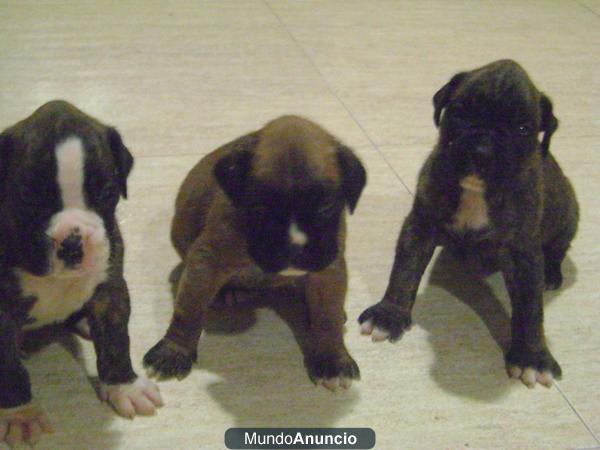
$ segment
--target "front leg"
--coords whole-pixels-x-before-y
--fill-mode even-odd
[[[5,442],[12,447],[22,444],[34,445],[38,440],[41,434],[54,432],[44,411],[32,404],[32,397],[29,376],[19,357],[19,353],[17,344],[20,331],[17,324],[9,314],[0,311],[0,443]]]
[[[344,309],[344,305],[347,288],[347,277],[345,261],[342,256],[321,272],[309,274],[306,281],[306,298],[308,307],[309,319],[308,330],[310,342],[305,351],[305,363],[310,379],[316,384],[320,384],[333,391],[338,385],[347,389],[351,384],[353,379],[360,379],[360,374],[358,366],[346,349],[343,338],[343,333],[346,316]]]
[[[387,289],[383,298],[380,302],[368,308],[360,315],[358,320],[361,325],[361,332],[366,335],[371,335],[373,342],[382,341],[388,339],[393,342],[399,339],[405,330],[411,326],[412,322],[411,314],[420,281],[436,247],[435,231],[432,225],[420,216],[413,208],[403,225],[397,244],[395,258]]]
[[[128,332],[128,324],[130,313],[130,305],[128,289],[125,281],[121,276],[114,280],[109,280],[97,288],[94,295],[87,306],[87,314],[91,335],[97,355],[97,368],[101,384],[100,389],[100,395],[102,399],[109,402],[119,414],[131,418],[137,414],[144,415],[151,415],[155,413],[156,408],[162,406],[163,402],[158,389],[153,383],[143,377],[138,377],[133,370],[130,357],[130,344]]]
[[[552,385],[553,378],[560,378],[562,372],[560,367],[546,347],[543,324],[544,263],[541,246],[528,244],[508,248],[503,273],[510,297],[512,308],[511,328],[512,336],[511,346],[505,357],[508,373],[512,378],[520,378],[522,382],[530,388],[534,387],[537,382],[547,387]]]
[[[175,377],[181,380],[188,375],[197,357],[197,346],[202,330],[202,321],[210,303],[237,268],[233,263],[234,257],[229,264],[225,252],[198,239],[192,246],[187,255],[183,272],[179,281],[173,314],[170,325],[164,337],[144,355],[144,365],[152,375],[157,375],[161,380]]]

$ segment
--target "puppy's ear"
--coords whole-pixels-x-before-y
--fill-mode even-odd
[[[540,131],[544,132],[541,144],[542,156],[547,156],[549,149],[551,137],[558,127],[558,119],[553,114],[553,106],[551,100],[546,95],[542,93],[540,99]]]
[[[258,138],[256,134],[252,134],[240,138],[232,144],[232,150],[220,159],[215,165],[213,169],[213,173],[217,181],[234,205],[238,205],[246,186],[247,177],[250,170],[252,155],[251,150],[258,144]]]
[[[123,198],[127,198],[127,178],[133,166],[133,157],[124,144],[120,135],[116,129],[112,127],[109,127],[107,133],[108,143],[114,159],[116,166],[119,183],[120,192]]]
[[[437,91],[433,98],[434,110],[434,122],[437,127],[439,127],[442,110],[446,107],[449,101],[451,96],[458,86],[460,84],[467,74],[466,72],[462,72],[453,76],[451,80],[445,85]]]
[[[337,157],[341,175],[343,193],[351,214],[353,213],[366,182],[366,171],[362,163],[350,148],[342,145],[337,148]]]

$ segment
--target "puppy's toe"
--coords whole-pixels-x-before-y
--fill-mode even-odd
[[[536,381],[536,374],[537,372],[532,368],[525,368],[522,373],[520,378],[523,383],[524,384],[529,388],[531,389],[535,387]]]
[[[118,413],[125,417],[132,418],[137,415],[151,415],[155,414],[156,408],[163,406],[163,401],[157,386],[155,384],[143,377],[139,377],[132,383],[112,385],[101,384],[100,393],[102,399],[109,402]]]
[[[547,349],[533,352],[518,346],[513,346],[506,355],[507,370],[510,378],[520,379],[523,384],[530,388],[534,388],[537,383],[547,387],[551,387],[555,378],[561,378],[562,371],[559,365]]]
[[[548,388],[550,388],[553,384],[553,382],[554,378],[551,372],[536,372],[536,379],[538,383]]]
[[[391,342],[397,341],[402,335],[406,331],[411,327],[412,321],[409,313],[400,308],[397,304],[382,301],[368,308],[360,315],[358,320],[361,325],[361,333],[365,335],[371,335],[372,341],[377,342],[383,341],[387,339]]]
[[[390,334],[389,331],[382,329],[376,326],[371,334],[371,338],[373,342],[381,342],[386,340],[390,338]]]
[[[328,378],[322,379],[320,383],[327,389],[331,391],[335,391],[339,384],[339,379],[338,377],[334,377],[332,378]]]
[[[366,335],[371,335],[372,332],[374,328],[373,322],[370,318],[369,320],[367,320],[361,324],[361,334]]]
[[[35,406],[29,404],[16,408],[6,409],[0,411],[0,442],[5,441],[9,446],[14,447],[22,445],[32,446],[36,444],[43,433],[53,433],[53,429],[44,411]]]
[[[553,385],[554,377],[550,371],[539,371],[531,367],[524,368],[513,366],[508,369],[511,378],[518,379],[526,386],[531,389],[533,389],[537,383],[545,387],[549,388]]]

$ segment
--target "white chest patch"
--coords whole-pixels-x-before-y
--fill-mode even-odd
[[[97,285],[106,280],[107,276],[105,272],[92,273],[76,277],[57,277],[53,276],[39,277],[24,271],[18,271],[23,297],[33,296],[37,298],[28,316],[36,321],[28,325],[24,328],[34,328],[65,320],[70,315],[80,309],[91,297]]]
[[[278,274],[283,276],[287,276],[296,277],[305,275],[309,272],[303,270],[297,269],[292,267],[290,268],[289,268],[279,272]]]
[[[463,190],[461,194],[459,206],[453,218],[453,222],[450,228],[455,231],[478,230],[486,227],[489,223],[488,210],[484,195],[485,191],[485,184],[481,179],[474,175],[470,175],[460,181],[460,185]]]

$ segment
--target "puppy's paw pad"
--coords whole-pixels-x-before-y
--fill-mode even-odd
[[[0,442],[5,442],[12,447],[23,445],[31,446],[36,444],[43,433],[53,433],[54,431],[47,416],[44,411],[35,406],[29,404],[21,407],[0,410]]]
[[[546,387],[551,387],[555,378],[560,378],[562,374],[561,369],[548,350],[533,352],[518,348],[511,348],[506,357],[507,369],[508,373],[511,378],[518,379],[529,388],[534,388],[536,384],[540,384]]]
[[[187,354],[169,341],[162,339],[144,355],[143,363],[150,377],[155,376],[160,379],[167,379],[175,377],[180,380],[186,377],[189,373],[195,360],[195,354],[191,355]]]
[[[399,339],[406,330],[410,329],[412,322],[410,315],[393,304],[381,302],[366,309],[360,316],[358,320],[361,325],[361,333],[364,335],[370,335],[373,342],[379,342],[387,340],[393,342]]]
[[[119,414],[125,417],[132,418],[137,415],[151,415],[155,414],[156,408],[163,406],[163,401],[158,388],[154,383],[143,377],[138,377],[135,381],[131,383],[112,385],[102,384],[100,388],[100,395],[103,401],[108,401]]]

